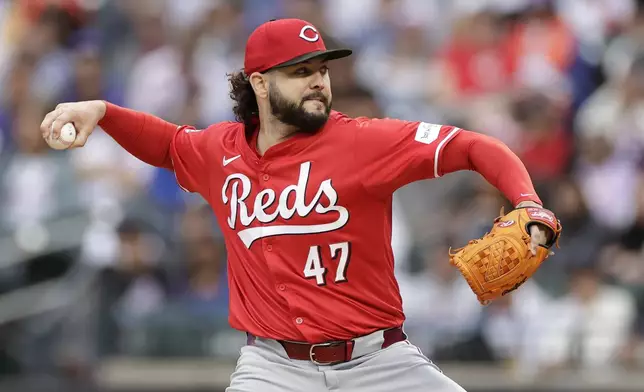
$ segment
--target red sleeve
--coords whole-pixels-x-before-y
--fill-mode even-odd
[[[186,126],[181,128],[176,132],[171,144],[170,155],[176,178],[179,185],[182,189],[188,192],[198,192],[207,199],[209,194],[208,168],[207,159],[209,149],[208,142],[208,129],[204,130],[200,130]]]
[[[527,170],[518,157],[503,143],[497,139],[478,133],[462,130],[445,148],[441,158],[442,173],[448,173],[463,170],[473,170],[482,175],[489,183],[497,188],[514,206],[523,201],[532,201],[542,204],[535,190]]]
[[[115,105],[110,103],[106,103],[106,112],[98,125],[126,150],[139,159],[151,165],[158,167],[172,168],[169,152],[170,144],[174,135],[179,127],[154,116]]]
[[[355,153],[357,166],[360,170],[360,177],[366,189],[382,196],[389,195],[399,188],[407,184],[418,180],[438,177],[441,170],[439,163],[443,151],[446,145],[459,133],[460,129],[456,127],[420,122],[413,122],[390,119],[358,119],[357,142]]]
[[[108,103],[105,115],[98,125],[126,150],[139,159],[151,165],[169,169],[174,171],[179,185],[186,191],[198,192],[207,197],[206,181],[199,178],[205,166],[204,149],[200,147],[205,145],[205,133],[188,126],[179,126],[165,121],[152,115],[124,108]]]

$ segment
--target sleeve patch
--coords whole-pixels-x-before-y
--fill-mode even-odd
[[[438,138],[442,125],[426,123],[425,122],[421,122],[416,130],[415,141],[426,144],[430,144]]]

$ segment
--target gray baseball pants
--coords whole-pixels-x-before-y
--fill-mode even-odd
[[[383,349],[377,335],[383,331],[379,331],[373,334],[356,339],[352,359],[346,362],[333,365],[318,365],[310,361],[290,359],[281,344],[275,340],[256,338],[253,344],[243,347],[234,372],[231,376],[231,383],[225,392],[326,392],[330,391],[351,392],[466,392],[463,388],[449,378],[416,347],[406,340],[394,344]]]

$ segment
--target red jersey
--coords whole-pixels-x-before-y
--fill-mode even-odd
[[[174,135],[170,152],[178,182],[186,190],[199,193],[211,204],[224,235],[227,249],[230,298],[229,320],[232,327],[261,337],[313,343],[354,338],[380,329],[403,325],[404,318],[399,290],[394,274],[394,262],[391,244],[392,195],[395,190],[413,181],[441,176],[441,148],[459,132],[459,128],[424,123],[385,119],[351,118],[333,111],[326,125],[316,134],[299,134],[270,148],[261,157],[250,144],[243,125],[236,122],[217,123],[204,130],[184,128]]]

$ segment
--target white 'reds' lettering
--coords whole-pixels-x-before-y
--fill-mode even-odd
[[[279,213],[279,210],[277,210],[271,215],[266,214],[265,209],[271,206],[275,200],[276,196],[274,191],[271,189],[266,189],[258,193],[255,201],[254,208],[254,213],[257,218],[260,222],[270,222],[276,219]],[[267,200],[263,201],[265,196],[267,196]]]
[[[334,222],[310,225],[291,225],[285,224],[248,228],[238,231],[238,235],[248,249],[255,240],[276,235],[293,234],[315,234],[333,231],[343,227],[349,220],[349,211],[344,207],[336,205],[338,196],[329,179],[322,181],[313,199],[307,204],[305,200],[311,165],[310,161],[300,164],[300,171],[297,184],[287,186],[277,198],[275,191],[271,189],[265,189],[258,193],[253,204],[253,213],[249,214],[246,200],[251,192],[251,183],[248,177],[238,173],[229,175],[226,179],[222,188],[222,200],[225,205],[230,205],[230,214],[227,220],[228,225],[231,229],[235,229],[237,220],[246,228],[255,220],[265,224],[274,221],[278,215],[284,219],[288,220],[296,214],[301,217],[307,217],[314,209],[317,214],[325,214],[331,212],[336,212],[340,214]],[[278,199],[277,209],[269,215],[266,210],[272,206]],[[292,206],[287,205],[290,193],[294,193],[294,201]],[[324,194],[328,200],[328,205],[324,205],[321,199]]]
[[[250,180],[245,176],[241,174],[231,174],[225,181],[222,191],[222,199],[225,205],[229,200],[225,193],[225,190],[230,182],[236,179],[242,182],[242,194],[239,196],[237,191],[239,183],[237,182],[233,183],[232,188],[231,197],[234,197],[231,201],[231,213],[228,219],[228,224],[231,229],[234,229],[237,215],[237,208],[238,204],[242,211],[240,212],[242,224],[246,225],[253,221],[248,215],[246,205],[244,201],[248,196],[250,194],[251,188]]]

